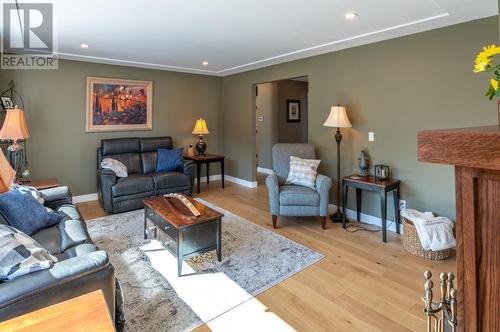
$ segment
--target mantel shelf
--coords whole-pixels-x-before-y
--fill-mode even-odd
[[[433,130],[419,131],[417,135],[418,157],[419,161],[444,164],[467,167],[494,170],[500,170],[500,126],[488,126],[482,127],[439,130]]]

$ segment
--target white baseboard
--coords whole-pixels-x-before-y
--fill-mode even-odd
[[[73,203],[79,203],[91,201],[98,200],[98,196],[97,193],[92,193],[88,194],[76,196],[72,197]]]
[[[262,173],[268,174],[272,174],[275,172],[271,169],[261,167],[257,167],[257,172]]]
[[[231,176],[225,175],[225,180],[234,183],[250,188],[257,188],[257,181],[249,181]],[[73,203],[81,203],[83,202],[94,201],[98,199],[97,193],[89,193],[91,194],[86,194],[73,197]],[[209,176],[210,181],[221,180],[221,175],[219,174]],[[200,183],[206,183],[207,181],[206,177],[201,177]],[[195,184],[197,183],[197,179],[194,180]]]
[[[363,223],[375,225],[379,227],[382,227],[382,222],[381,218],[371,215],[363,213],[361,213],[360,216],[360,221]],[[355,210],[347,209],[346,212],[346,216],[351,219],[356,220],[357,218],[357,214]],[[386,229],[392,232],[396,232],[396,225],[393,221],[388,219],[386,223],[390,226]],[[329,210],[333,212],[337,209],[336,205],[332,204],[329,204]],[[403,228],[400,224],[400,233],[403,234]]]

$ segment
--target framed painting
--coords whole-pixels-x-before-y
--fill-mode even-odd
[[[153,81],[148,81],[130,80],[109,78],[87,77],[86,123],[86,132],[122,131],[145,130],[152,130],[152,113]]]
[[[287,100],[287,122],[300,122],[300,100]]]

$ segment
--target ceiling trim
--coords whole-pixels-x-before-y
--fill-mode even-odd
[[[220,70],[212,70],[178,66],[174,66],[151,63],[83,55],[67,53],[56,53],[60,59],[74,60],[79,61],[143,68],[215,76],[226,76],[269,66],[273,65],[323,54],[390,39],[422,32],[464,22],[468,20],[463,17],[458,17],[450,16],[449,12],[445,11],[444,13],[386,28],[310,47],[255,61],[240,65]]]

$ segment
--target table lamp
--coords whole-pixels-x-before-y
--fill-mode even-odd
[[[340,181],[340,145],[342,138],[340,128],[348,128],[352,126],[347,116],[346,111],[346,107],[338,105],[336,106],[332,106],[330,113],[327,119],[323,125],[327,127],[332,127],[337,128],[335,136],[335,139],[337,143],[337,211],[329,217],[334,222],[342,222],[343,218],[342,213],[340,209],[341,203],[340,194],[341,190]]]
[[[199,157],[203,157],[205,156],[206,144],[203,140],[203,135],[209,134],[210,132],[209,131],[205,120],[201,118],[199,118],[196,122],[192,134],[198,135],[199,139],[198,143],[196,145],[196,149],[198,156]]]
[[[9,191],[14,181],[16,173],[8,161],[3,153],[3,152],[0,148],[0,194]]]
[[[20,176],[24,162],[24,155],[23,146],[17,142],[30,138],[30,133],[27,126],[24,110],[17,108],[7,110],[5,119],[2,127],[0,130],[0,140],[7,140],[12,141],[12,144],[7,147],[7,157],[10,163],[16,172],[18,177]]]

